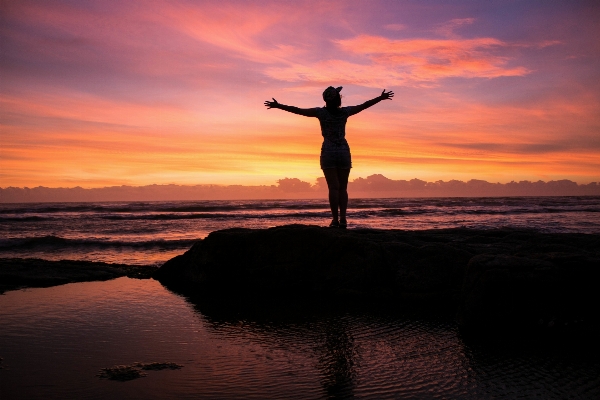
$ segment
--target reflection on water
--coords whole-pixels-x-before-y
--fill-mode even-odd
[[[356,378],[356,372],[355,361],[358,355],[353,339],[344,321],[329,320],[324,325],[324,330],[325,342],[318,353],[318,369],[323,373],[322,382],[326,392],[329,397],[352,397]]]
[[[600,394],[600,361],[591,356],[586,358],[519,349],[511,351],[487,346],[468,346],[464,344],[451,318],[436,316],[427,318],[371,311],[345,311],[328,307],[289,309],[279,303],[267,310],[218,307],[175,294],[154,281],[122,278],[113,281],[78,283],[49,288],[14,291],[0,297],[0,357],[4,358],[0,372],[1,399],[24,398],[329,398],[530,398],[597,398]],[[99,369],[118,364],[138,362],[175,362],[184,366],[180,371],[148,371],[148,377],[126,382],[100,380],[95,376]]]

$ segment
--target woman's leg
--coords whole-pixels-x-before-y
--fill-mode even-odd
[[[342,222],[346,222],[346,213],[348,201],[348,196],[347,189],[350,169],[329,168],[323,170],[327,183],[329,191],[329,201],[333,219],[336,221],[338,220],[338,208],[339,210],[339,218]]]
[[[340,184],[338,170],[337,168],[328,168],[323,170],[325,176],[329,191],[329,200],[332,216],[334,221],[338,222],[338,208],[340,204]],[[347,194],[346,196],[346,205],[347,203]]]
[[[347,189],[349,177],[350,169],[336,169],[338,177],[339,189],[339,200],[340,218],[340,222],[346,224],[346,213],[348,202],[348,194]]]

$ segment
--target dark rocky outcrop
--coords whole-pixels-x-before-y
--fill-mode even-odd
[[[259,299],[270,301],[319,301],[325,298],[345,301],[353,299],[378,301],[392,307],[409,304],[448,307],[456,312],[461,327],[470,332],[483,330],[499,332],[557,328],[568,326],[595,326],[600,316],[600,292],[597,288],[600,283],[600,235],[568,234],[548,234],[530,231],[509,229],[486,230],[458,229],[419,231],[382,230],[366,229],[342,230],[300,225],[291,225],[265,229],[232,229],[213,232],[185,253],[167,262],[153,276],[167,286],[208,296],[213,300],[239,303]]]
[[[100,262],[78,261],[69,260],[53,261],[31,258],[0,258],[0,295],[4,291],[27,287],[47,287],[75,282],[108,280],[124,276],[143,279],[151,277],[157,268],[148,266],[136,266],[120,264],[112,264]]]
[[[473,257],[469,262],[463,285],[460,307],[458,313],[459,322],[468,331],[480,330],[509,331],[516,331],[576,329],[578,326],[597,329],[600,322],[600,292],[598,286],[600,279],[600,259],[597,255],[554,253],[531,253],[528,257],[499,254],[484,254]]]
[[[390,299],[400,294],[405,297],[414,296],[420,297],[458,294],[466,265],[472,254],[467,251],[448,244],[442,239],[401,240],[404,233],[379,230],[341,230],[299,225],[292,225],[266,229],[232,229],[213,232],[207,238],[196,243],[188,252],[165,263],[153,277],[164,283],[193,286],[226,298],[240,294],[256,296],[274,296],[289,295],[339,297],[365,296]]]

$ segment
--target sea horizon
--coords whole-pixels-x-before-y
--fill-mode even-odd
[[[73,187],[12,187],[0,188],[0,204],[5,203],[104,201],[145,201],[250,200],[307,199],[317,199],[327,196],[327,187],[324,177],[319,177],[314,184],[295,178],[284,178],[271,185],[236,185],[200,184],[192,185],[170,184],[158,184],[134,186],[128,185],[85,188],[79,186]],[[348,190],[352,198],[403,198],[466,197],[578,196],[600,196],[600,185],[596,182],[580,184],[567,179],[544,181],[512,181],[505,183],[493,183],[478,179],[471,179],[466,182],[454,179],[447,181],[440,180],[429,182],[415,178],[410,180],[398,180],[390,179],[380,174],[375,174],[364,178],[360,177],[351,179],[348,185]]]
[[[232,228],[266,228],[289,224],[307,224],[327,226],[331,219],[327,199],[241,200],[151,201],[67,202],[0,204],[0,257],[36,257],[49,260],[65,259],[156,266],[185,251],[196,241],[217,230]],[[485,229],[506,228],[535,230],[541,232],[600,233],[600,196],[564,196],[538,197],[456,197],[434,198],[350,198],[348,214],[349,229],[395,229],[412,230],[462,228]]]

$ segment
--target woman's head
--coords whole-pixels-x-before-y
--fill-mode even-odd
[[[337,108],[341,106],[341,96],[339,92],[342,90],[342,87],[335,88],[330,85],[323,93],[323,98],[326,103],[326,108]]]

